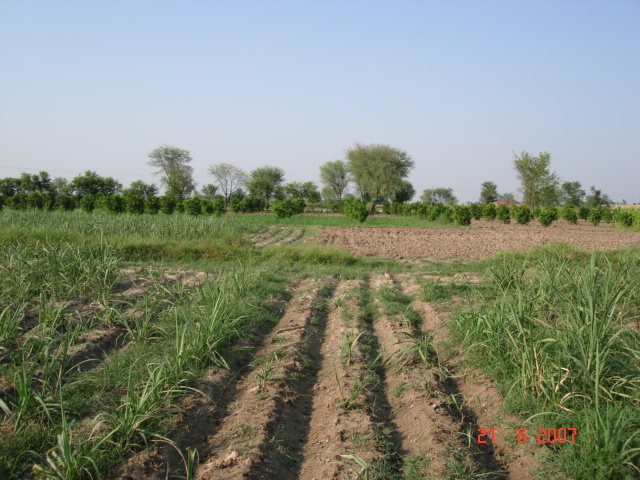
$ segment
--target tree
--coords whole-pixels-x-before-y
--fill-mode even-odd
[[[453,188],[436,188],[434,189],[425,189],[421,197],[421,201],[424,203],[438,203],[446,205],[451,205],[456,203],[457,199],[453,193]]]
[[[405,180],[401,180],[400,186],[393,195],[392,200],[397,203],[406,203],[411,201],[415,194],[415,190],[413,186],[409,181]]]
[[[62,194],[66,192],[66,187],[68,186],[69,182],[66,178],[62,177],[55,177],[51,182],[51,188],[54,193],[58,194]]]
[[[210,184],[208,184],[203,186],[201,190],[202,194],[202,195],[205,199],[212,200],[217,197],[217,191],[218,189],[216,185]],[[226,207],[226,202],[225,205]]]
[[[350,182],[349,173],[347,165],[343,160],[336,160],[334,161],[330,161],[320,166],[320,178],[326,189],[330,190],[335,194],[335,198],[339,201],[342,201],[342,196],[347,187]]]
[[[562,202],[566,205],[572,205],[576,207],[580,207],[583,203],[583,199],[585,195],[585,191],[581,188],[581,184],[577,181],[573,182],[567,182],[569,181],[563,183],[561,187],[562,193]]]
[[[249,177],[244,171],[239,168],[227,163],[220,163],[209,167],[209,174],[214,176],[219,186],[225,201],[225,205],[228,204],[232,196],[238,189],[246,184]]]
[[[115,195],[123,187],[120,183],[111,177],[101,177],[96,172],[87,170],[84,174],[76,176],[66,187],[66,193],[73,195],[78,199],[82,199],[85,195],[92,194],[98,196],[102,196]]]
[[[542,152],[536,157],[531,156],[528,152],[524,151],[519,156],[515,154],[514,163],[514,167],[517,173],[518,179],[522,182],[523,202],[532,209],[539,205],[547,205],[551,204],[556,200],[558,179],[555,173],[549,171],[551,156],[548,152]]]
[[[162,174],[161,183],[165,185],[167,194],[183,199],[187,197],[195,188],[195,183],[192,176],[193,169],[189,164],[192,160],[190,152],[173,146],[161,145],[152,151],[149,155],[150,159],[148,163],[151,166],[157,168],[156,175]]]
[[[606,194],[602,194],[602,191],[600,189],[596,189],[595,186],[591,186],[590,189],[591,194],[586,196],[585,203],[587,207],[592,208],[599,207],[604,204],[608,204],[613,203],[609,196]]]
[[[252,196],[261,197],[263,198],[267,207],[276,187],[284,181],[284,171],[277,167],[267,166],[265,167],[257,168],[250,173],[250,180],[247,185],[247,186]]]
[[[500,198],[497,188],[497,186],[494,182],[488,181],[484,181],[482,185],[480,196],[480,203],[487,204],[492,203]]]
[[[353,148],[348,150],[346,154],[348,161],[348,170],[357,186],[364,200],[371,202],[370,212],[373,213],[377,204],[390,197],[402,186],[401,180],[408,176],[409,171],[413,168],[414,163],[406,152],[386,145],[377,144],[367,145],[358,144]]]
[[[147,184],[140,180],[138,180],[131,183],[129,187],[123,191],[125,196],[133,196],[146,198],[156,196],[158,192],[158,188],[153,184]]]

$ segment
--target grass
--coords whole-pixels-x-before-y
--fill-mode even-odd
[[[371,326],[380,309],[411,331],[401,338],[401,362],[433,363],[433,339],[420,334],[411,297],[390,286],[373,295],[366,282],[371,276],[389,272],[408,271],[450,276],[464,272],[487,273],[481,286],[460,282],[423,284],[421,295],[428,302],[445,302],[460,296],[471,300],[450,324],[475,363],[498,379],[510,410],[521,415],[528,429],[577,427],[579,444],[548,446],[557,460],[554,467],[566,475],[581,478],[632,478],[640,460],[640,335],[636,326],[640,311],[640,249],[590,255],[567,246],[534,249],[526,253],[504,254],[480,262],[422,263],[421,268],[382,259],[359,258],[336,248],[301,244],[256,248],[245,238],[272,225],[285,231],[302,226],[305,236],[316,227],[353,225],[343,217],[300,216],[276,221],[271,215],[209,217],[88,214],[81,212],[0,212],[0,375],[5,388],[0,397],[0,478],[96,478],[114,470],[147,444],[166,439],[180,418],[177,406],[209,368],[225,368],[235,351],[254,348],[281,314],[279,299],[288,299],[287,284],[293,278],[335,278],[363,280],[357,310],[344,316],[350,330],[343,339],[341,355],[346,367],[362,358],[366,370],[341,398],[344,409],[367,404],[373,415],[384,410],[379,344]],[[419,452],[401,462],[388,424],[380,420],[370,436],[382,458],[360,466],[355,458],[343,459],[371,478],[428,478],[429,456]],[[123,327],[129,343],[126,348],[115,348],[85,371],[70,368],[72,351],[98,325]],[[128,299],[121,291],[122,267],[133,265],[152,284],[143,295]],[[200,285],[162,287],[161,280],[166,268],[208,272]],[[429,226],[419,218],[375,216],[365,226]],[[199,453],[176,445],[185,463],[185,476],[191,476]],[[449,473],[452,478],[466,478],[472,471],[453,454]],[[262,382],[273,378],[272,364],[263,363]],[[461,408],[461,398],[451,397],[450,409]],[[345,298],[336,300],[336,306],[345,306]],[[392,394],[402,396],[401,384]]]

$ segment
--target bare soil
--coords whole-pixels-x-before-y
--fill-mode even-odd
[[[348,250],[357,255],[364,256],[378,256],[394,258],[463,259],[480,259],[489,257],[500,251],[525,251],[533,247],[559,243],[565,243],[590,252],[640,246],[640,231],[627,231],[604,225],[594,226],[583,221],[576,225],[570,225],[563,221],[558,221],[546,228],[534,223],[528,225],[506,224],[484,221],[477,221],[467,228],[427,228],[395,227],[328,227],[316,238],[319,242]]]

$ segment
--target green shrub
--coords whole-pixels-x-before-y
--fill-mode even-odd
[[[26,200],[26,205],[28,209],[43,209],[45,204],[45,197],[42,193],[38,192],[32,192],[27,195]]]
[[[143,214],[145,211],[145,198],[141,195],[127,195],[125,198],[126,208],[126,212],[134,214]]]
[[[59,195],[56,197],[55,210],[62,211],[71,211],[75,209],[76,205],[76,198],[70,195]]]
[[[305,204],[304,200],[300,198],[294,199],[288,199],[274,203],[272,210],[275,218],[287,218],[304,212]]]
[[[561,212],[561,218],[565,219],[568,223],[573,225],[577,224],[578,217],[578,213],[575,207],[570,204],[566,204],[563,208]]]
[[[159,198],[160,209],[163,213],[168,215],[173,214],[176,208],[178,201],[175,196],[166,195]]]
[[[356,220],[361,223],[365,222],[369,214],[369,212],[365,204],[362,200],[355,198],[351,198],[343,201],[343,212],[346,217]]]
[[[184,210],[187,214],[192,215],[201,215],[203,212],[202,205],[202,201],[199,196],[183,201],[184,206]]]
[[[587,217],[587,220],[595,226],[596,226],[600,223],[603,218],[605,213],[603,208],[599,206],[596,207],[592,208],[591,208]]]
[[[482,219],[483,213],[483,205],[481,204],[473,204],[469,206],[473,219],[478,220]]]
[[[146,198],[145,205],[145,212],[149,214],[156,214],[159,212],[161,204],[160,199],[159,197],[155,196],[150,196]]]
[[[631,227],[634,221],[634,213],[629,209],[618,209],[615,216],[616,218],[616,222],[620,224],[625,227]]]
[[[123,213],[126,209],[126,203],[123,197],[116,195],[105,195],[100,197],[97,201],[96,207],[101,209],[107,212],[114,213]]]
[[[453,216],[456,223],[467,226],[471,224],[472,216],[471,210],[469,206],[456,205],[454,208],[454,212]]]
[[[543,226],[547,227],[551,225],[554,221],[558,219],[558,213],[556,207],[546,207],[541,209],[538,215],[538,222]]]
[[[492,203],[488,203],[490,204],[485,204],[482,208],[482,213],[484,218],[487,220],[491,221],[495,219],[497,215],[497,211],[496,207],[497,206]]]
[[[87,194],[79,201],[79,205],[82,210],[88,213],[92,213],[96,206],[97,199],[95,194]]]
[[[230,205],[230,210],[234,213],[251,213],[260,211],[264,210],[265,206],[265,201],[261,198],[248,196],[241,199],[235,198],[231,200]]]
[[[580,219],[587,220],[590,210],[588,207],[584,206],[583,206],[579,208],[578,213],[578,218]]]
[[[522,225],[526,225],[530,222],[531,218],[531,212],[530,208],[526,205],[516,205],[511,208],[511,214],[515,219],[518,224]]]
[[[218,196],[211,202],[213,206],[213,214],[217,216],[221,216],[225,214],[226,212],[226,207],[225,203],[224,198]]]
[[[6,205],[10,208],[14,210],[26,210],[27,204],[26,199],[26,195],[23,193],[17,193],[7,198]]]
[[[498,205],[496,209],[496,215],[499,221],[500,221],[505,224],[509,224],[510,222],[510,214],[509,207],[505,205]]]

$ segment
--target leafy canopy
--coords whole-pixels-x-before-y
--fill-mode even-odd
[[[358,144],[346,152],[348,163],[348,170],[357,186],[364,201],[371,202],[370,212],[375,211],[375,206],[385,199],[394,195],[402,186],[401,180],[408,176],[410,170],[414,167],[414,163],[406,152],[386,145],[378,144],[364,145]]]

